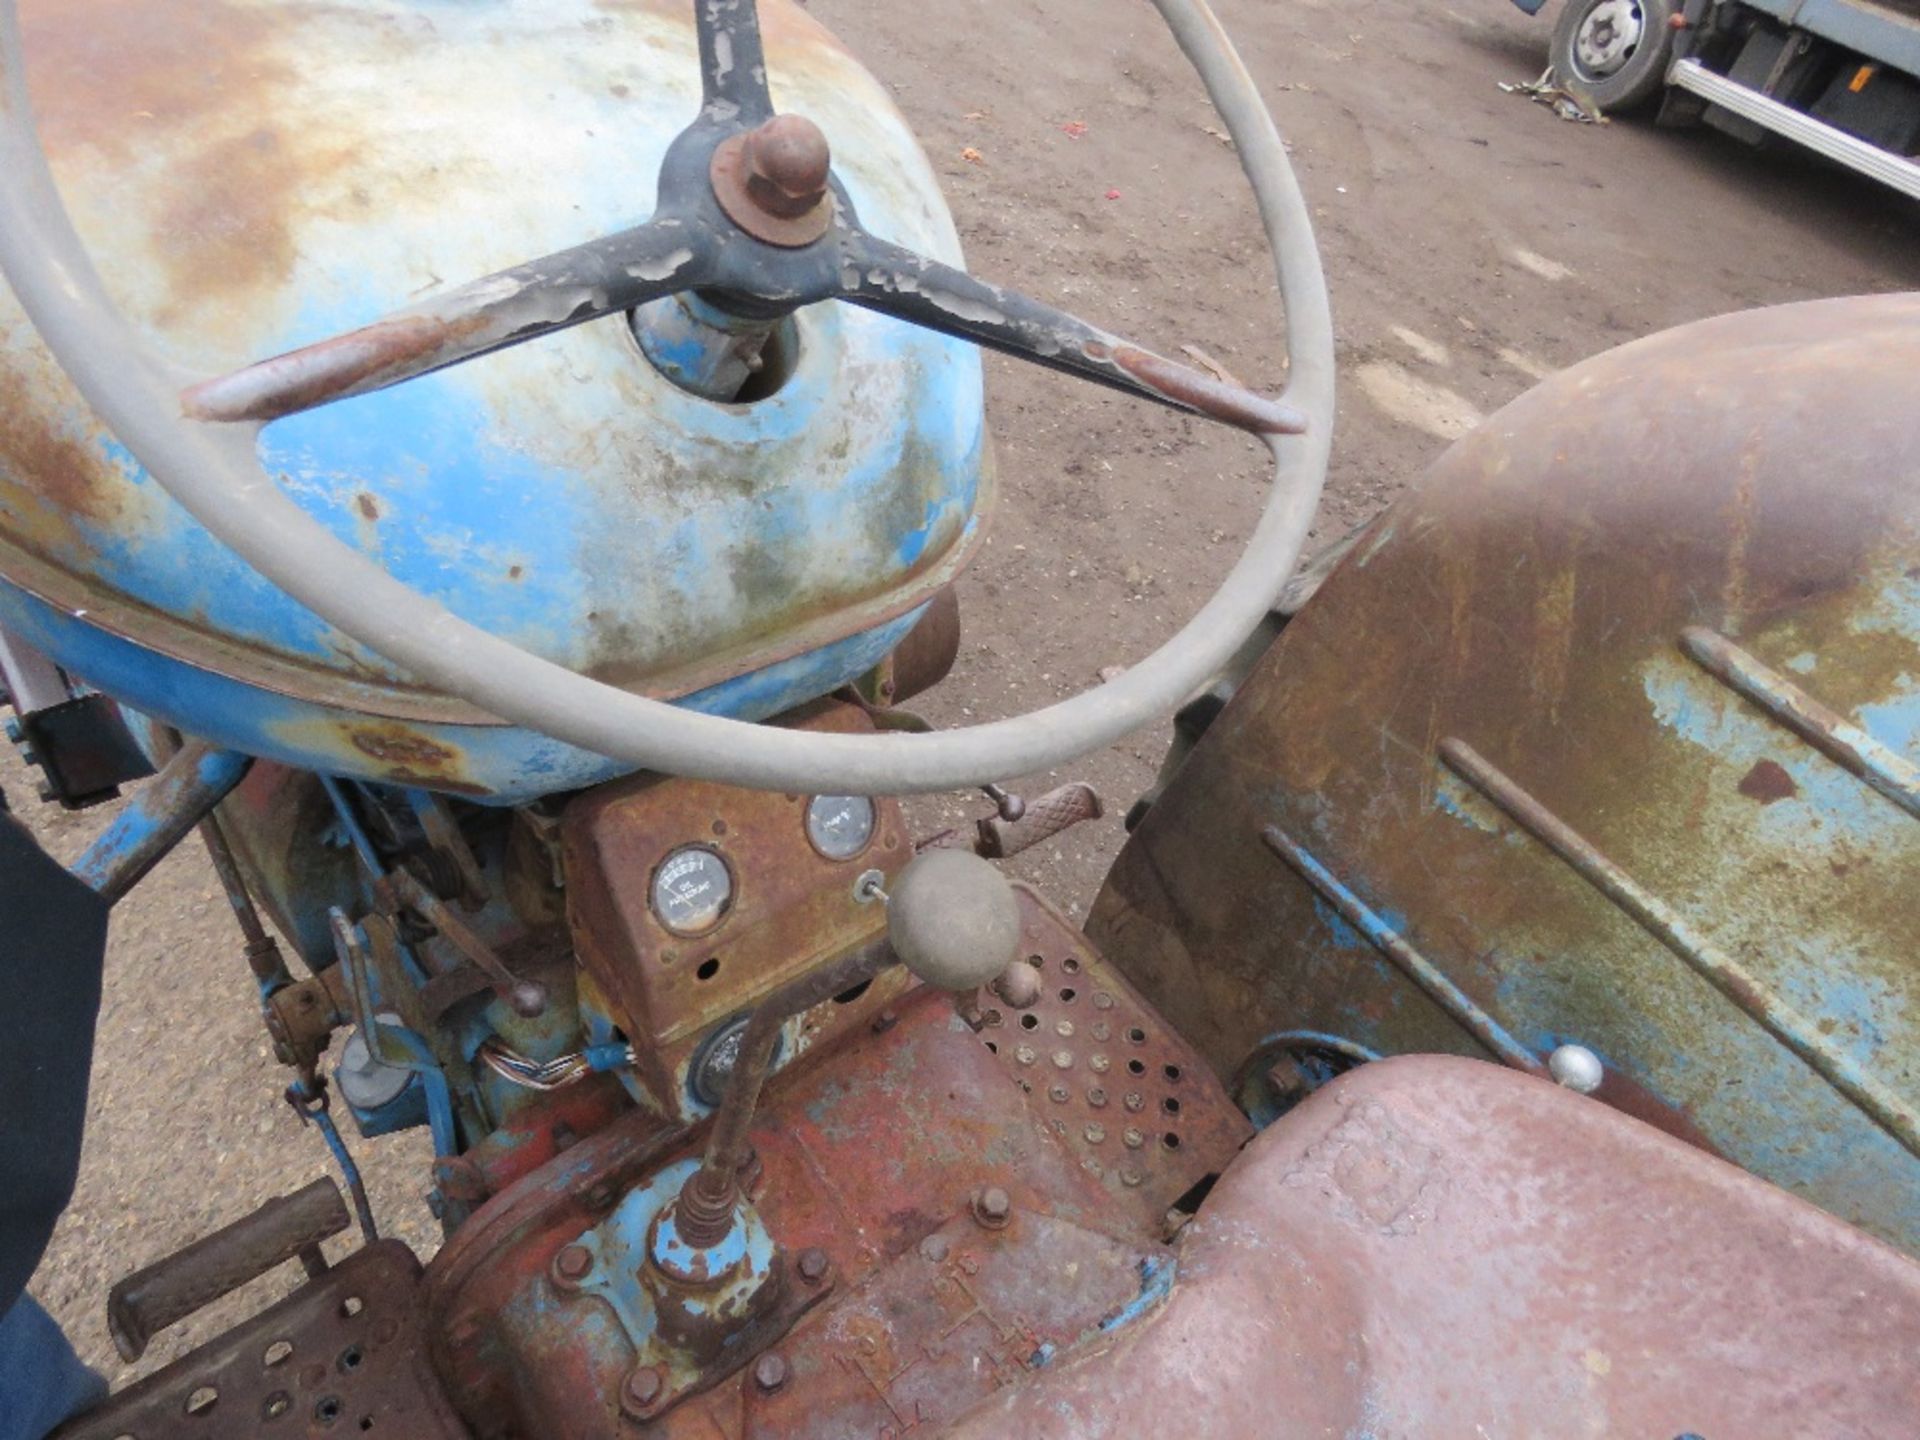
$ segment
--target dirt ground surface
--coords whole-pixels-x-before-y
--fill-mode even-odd
[[[1502,0],[1223,0],[1219,7],[1289,139],[1317,220],[1338,326],[1342,394],[1331,486],[1316,536],[1328,541],[1390,502],[1451,439],[1549,373],[1637,336],[1723,311],[1819,296],[1920,287],[1920,207],[1793,153],[1750,151],[1712,132],[1666,133],[1634,120],[1581,127],[1495,87],[1539,74],[1552,15],[1530,20]],[[1150,7],[1139,0],[957,1],[813,0],[811,8],[888,80],[943,177],[973,269],[1171,353],[1191,343],[1258,388],[1284,382],[1282,330],[1272,276],[1230,145]],[[121,1366],[104,1330],[104,1292],[122,1274],[329,1170],[323,1146],[278,1099],[286,1078],[271,1061],[231,923],[203,854],[188,846],[171,858],[115,912],[80,1189],[32,1288],[116,1382],[152,1369],[295,1281],[279,1274],[162,1339],[139,1366]],[[1268,474],[1260,450],[1230,433],[995,358],[988,386],[1003,489],[991,543],[962,588],[966,633],[957,674],[919,707],[945,724],[1002,716],[1064,696],[1143,654],[1194,610],[1225,570],[1262,504]],[[1109,798],[1109,816],[1027,856],[1018,867],[1081,915],[1122,839],[1118,816],[1151,780],[1168,738],[1164,725],[1090,757],[1075,771]],[[431,1152],[419,1134],[356,1146],[385,1226],[428,1254],[437,1232],[422,1202]],[[54,853],[70,860],[107,817],[34,807],[27,774],[9,752],[0,782]],[[925,828],[983,812],[977,796],[917,803]]]

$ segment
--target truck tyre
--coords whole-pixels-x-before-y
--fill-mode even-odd
[[[1624,111],[1645,105],[1661,92],[1672,51],[1673,32],[1669,25],[1674,0],[1565,0],[1555,26],[1551,44],[1551,63],[1558,78],[1585,93],[1602,111]]]

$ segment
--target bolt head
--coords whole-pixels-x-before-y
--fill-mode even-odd
[[[626,1375],[621,1388],[620,1400],[622,1408],[630,1414],[644,1415],[658,1403],[664,1388],[664,1382],[657,1368],[649,1365],[637,1365]]]
[[[1009,1195],[1002,1187],[988,1186],[976,1194],[973,1204],[974,1214],[979,1223],[990,1228],[997,1228],[1006,1224],[1012,1212],[1012,1203]]]
[[[594,1263],[592,1252],[582,1245],[570,1243],[558,1252],[554,1261],[554,1272],[557,1278],[568,1283],[578,1283],[591,1273]]]
[[[536,981],[520,981],[510,987],[507,997],[509,1006],[516,1014],[526,1018],[536,1018],[543,1014],[548,1002],[547,987]]]
[[[752,1369],[752,1375],[755,1386],[762,1394],[769,1394],[778,1390],[786,1383],[788,1376],[788,1367],[783,1357],[776,1352],[768,1351],[757,1358]]]
[[[747,135],[744,150],[748,192],[763,209],[787,219],[807,213],[825,198],[831,158],[829,143],[817,124],[801,116],[788,114],[776,116]]]
[[[797,1261],[797,1269],[802,1280],[809,1284],[818,1284],[825,1278],[830,1267],[830,1263],[825,1251],[811,1247],[800,1252]]]
[[[1598,1057],[1587,1047],[1577,1044],[1562,1044],[1551,1053],[1548,1063],[1549,1073],[1558,1084],[1577,1093],[1590,1094],[1598,1088],[1604,1079],[1604,1067]]]

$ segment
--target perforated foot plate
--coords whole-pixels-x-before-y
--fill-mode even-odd
[[[56,1432],[54,1440],[215,1440],[330,1436],[404,1440],[465,1439],[468,1433],[446,1402],[428,1363],[416,1297],[421,1266],[406,1245],[389,1239],[360,1251],[261,1314],[119,1394]]]
[[[1090,1174],[1097,1176],[1118,1201],[1149,1225],[1226,1164],[1252,1135],[1252,1128],[1197,1053],[1120,977],[1083,936],[1030,889],[1016,885],[1022,923],[1022,956],[1041,970],[1040,999],[1022,1012],[988,998],[980,1010],[981,1038],[1013,1075],[1044,1122]]]

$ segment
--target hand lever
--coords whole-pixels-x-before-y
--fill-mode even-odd
[[[988,862],[966,852],[936,850],[918,856],[904,868],[887,895],[888,936],[824,970],[797,979],[761,1002],[747,1022],[730,1084],[715,1117],[701,1167],[688,1178],[674,1204],[678,1238],[697,1249],[712,1248],[731,1231],[740,1197],[739,1176],[750,1154],[746,1136],[770,1067],[780,1026],[785,1020],[875,975],[897,960],[928,985],[965,992],[995,979],[1017,962],[1020,934],[1018,907],[1009,882]]]

